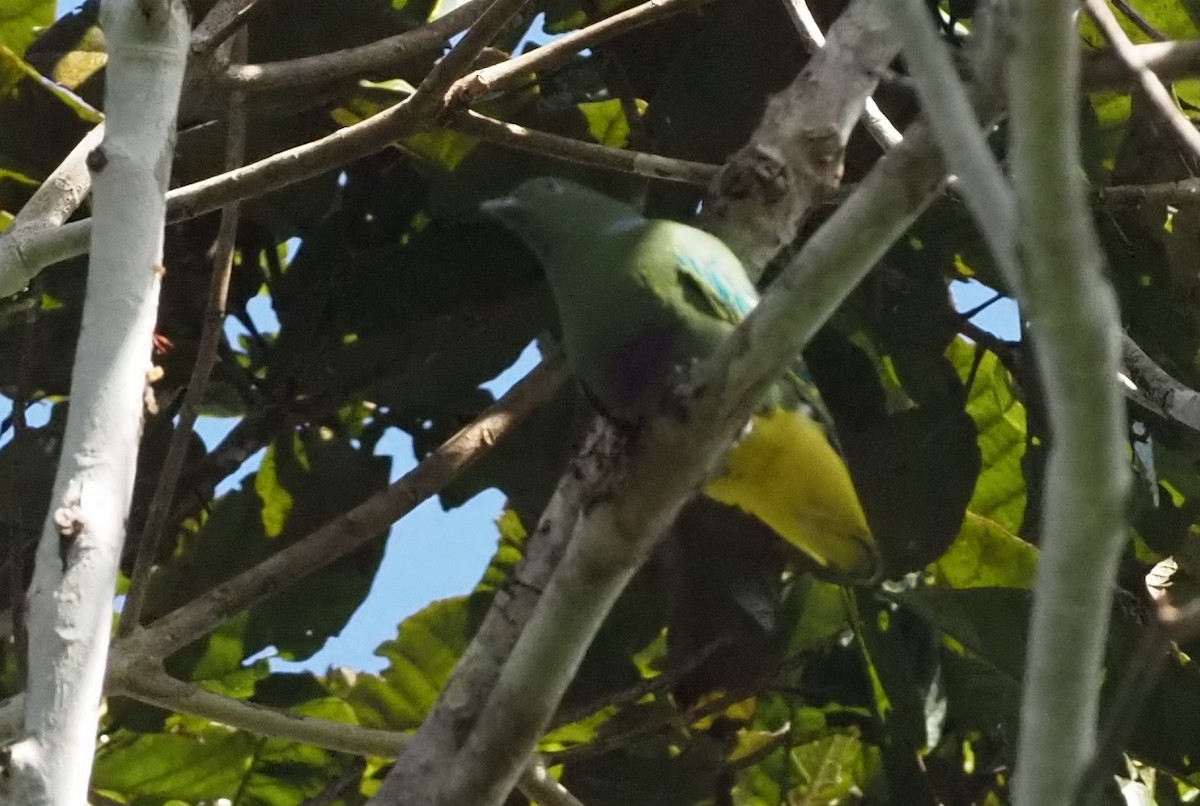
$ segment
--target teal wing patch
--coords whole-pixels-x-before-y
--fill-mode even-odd
[[[693,303],[717,317],[734,324],[740,321],[754,308],[758,301],[758,296],[741,267],[731,255],[724,255],[705,249],[691,249],[683,250],[676,248],[675,255],[679,279],[685,294]],[[731,271],[736,271],[739,276],[731,276]]]

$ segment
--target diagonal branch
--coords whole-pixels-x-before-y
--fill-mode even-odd
[[[1103,272],[1104,262],[1080,175],[1079,88],[1079,44],[1075,17],[1077,3],[1067,0],[1023,0],[1016,4],[1013,54],[1010,71],[1012,160],[1024,270],[1022,303],[1038,341],[1037,359],[1053,435],[1046,471],[1041,552],[1035,585],[1013,800],[1019,806],[1071,802],[1095,745],[1105,646],[1111,608],[1111,586],[1126,537],[1126,498],[1130,483],[1124,402],[1112,380],[1119,367],[1121,331],[1115,294]]]
[[[641,152],[609,147],[529,129],[519,125],[491,118],[467,109],[447,122],[449,128],[485,141],[515,149],[572,162],[640,176],[706,187],[719,170],[717,166]]]
[[[527,79],[529,75],[565,61],[582,50],[596,46],[614,37],[689,9],[697,8],[710,0],[648,0],[640,4],[565,35],[520,56],[516,56],[498,64],[475,71],[460,79],[449,92],[453,104],[468,105],[482,96],[501,91]]]
[[[263,92],[293,87],[309,87],[313,85],[362,77],[385,72],[417,56],[444,48],[449,40],[469,27],[489,6],[492,0],[469,0],[446,14],[415,29],[354,48],[279,62],[231,65],[220,75],[219,80],[230,87],[249,92]]]
[[[1164,81],[1178,81],[1200,75],[1200,39],[1134,45],[1138,60]],[[1111,49],[1086,52],[1083,62],[1083,87],[1088,90],[1126,91],[1136,83],[1125,62]]]
[[[192,32],[190,46],[191,53],[198,57],[207,56],[245,25],[249,16],[261,2],[265,5],[266,0],[218,0]]]
[[[446,441],[416,467],[387,488],[330,523],[160,619],[122,639],[119,645],[123,653],[161,659],[209,632],[226,619],[353,550],[387,530],[390,525],[444,487],[506,435],[521,420],[552,395],[565,376],[560,364],[541,364],[473,422]]]
[[[804,217],[816,206],[836,193],[841,181],[845,145],[881,75],[898,52],[898,44],[890,27],[889,0],[853,0],[829,29],[825,46],[816,52],[791,85],[771,99],[759,128],[722,170],[712,188],[701,219],[705,228],[724,241],[740,260],[753,280],[758,281],[767,265],[794,238]]]
[[[885,150],[899,143],[902,138],[901,134],[883,112],[874,99],[870,97],[866,99],[862,119],[863,124],[879,146]],[[805,0],[782,0],[802,37],[809,52],[814,53],[825,46],[825,37]]]
[[[1149,69],[1145,60],[1140,57],[1137,49],[1127,36],[1104,0],[1085,0],[1085,5],[1090,15],[1107,39],[1111,48],[1134,76],[1139,87],[1164,119],[1182,145],[1189,149],[1194,156],[1200,156],[1200,135],[1194,123],[1183,114],[1160,79]]]

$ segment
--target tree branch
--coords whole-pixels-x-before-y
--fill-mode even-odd
[[[351,754],[391,758],[402,753],[408,737],[403,733],[365,727],[292,713],[220,695],[196,685],[177,680],[166,674],[156,662],[123,652],[110,663],[108,690],[109,696],[124,696],[174,712],[194,715],[258,735],[304,743]]]
[[[1184,115],[1164,85],[1139,56],[1139,52],[1125,33],[1104,0],[1084,0],[1087,11],[1108,41],[1111,48],[1133,75],[1139,87],[1164,119],[1181,144],[1192,152],[1193,156],[1200,156],[1200,133],[1193,122]]]
[[[810,54],[814,53],[825,46],[825,37],[805,0],[783,0],[784,5],[792,18]],[[865,102],[862,121],[867,130],[880,147],[886,150],[899,143],[903,137],[883,112],[873,98],[868,97]]]
[[[527,0],[495,0],[454,49],[431,70],[414,94],[402,102],[378,114],[312,142],[288,149],[239,169],[180,188],[168,194],[167,222],[191,219],[235,201],[260,195],[320,174],[388,146],[396,140],[434,124],[443,111],[446,92],[509,19]],[[0,238],[0,298],[18,292],[46,265],[84,253],[92,221],[83,219],[52,230],[19,230]]]
[[[1126,333],[1122,339],[1122,362],[1124,370],[1125,391],[1130,400],[1163,417],[1183,424],[1200,432],[1200,393],[1182,384],[1157,365]]]
[[[146,627],[136,630],[120,642],[121,652],[159,660],[209,632],[227,618],[353,550],[387,530],[390,525],[451,482],[459,474],[511,431],[524,417],[553,394],[565,375],[560,364],[542,364],[464,429],[459,431],[408,473],[387,488],[325,526]]]
[[[73,214],[90,191],[91,177],[86,162],[88,156],[104,139],[104,124],[100,123],[84,136],[64,160],[39,187],[14,218],[9,231],[21,227],[54,228],[59,226]]]
[[[190,28],[186,4],[178,0],[106,0],[99,11],[109,50],[106,78],[106,128],[103,144],[86,160],[94,175],[96,221],[81,329],[72,375],[71,403],[49,512],[38,548],[34,576],[29,592],[29,680],[25,712],[26,737],[10,747],[12,762],[0,785],[3,801],[19,803],[77,803],[86,800],[112,619],[112,605],[136,465],[161,271],[164,201],[172,159],[174,126],[185,65]]]
[[[220,76],[219,80],[230,87],[249,92],[263,92],[292,87],[304,87],[384,73],[414,57],[444,48],[449,40],[469,27],[486,11],[492,0],[469,0],[446,14],[413,30],[353,48],[280,62],[230,65]]]
[[[1103,274],[1104,261],[1079,174],[1079,45],[1072,0],[1023,0],[1015,5],[1015,46],[1010,71],[1012,161],[1025,270],[1022,304],[1038,341],[1037,359],[1053,433],[1046,473],[1041,551],[1036,577],[1014,790],[1016,806],[1070,802],[1095,745],[1104,650],[1110,614],[1112,583],[1126,535],[1125,510],[1130,474],[1126,452],[1124,403],[1111,379],[1119,368],[1120,330],[1115,294]]]
[[[1014,799],[1018,805],[1069,802],[1094,743],[1097,707],[1113,577],[1124,538],[1124,498],[1128,483],[1122,399],[1111,380],[1117,369],[1117,321],[1115,297],[1101,273],[1102,257],[1079,179],[1078,124],[1074,104],[1078,92],[1077,45],[1071,3],[1022,2],[1014,33],[1019,44],[1011,72],[1016,193],[1009,188],[984,141],[946,53],[933,49],[924,10],[916,0],[907,0],[901,20],[906,53],[926,109],[938,110],[932,117],[944,152],[991,251],[1015,288],[1039,340],[1039,367],[1054,430],[1047,475],[1042,550],[1036,582]],[[1024,253],[1030,266],[1024,267],[1017,256]]]
[[[771,99],[758,130],[719,173],[702,216],[703,226],[726,243],[742,262],[752,279],[758,280],[767,264],[794,238],[801,222],[811,209],[836,192],[841,180],[845,145],[881,75],[899,49],[890,27],[888,0],[853,0],[829,30],[826,46],[816,52],[792,84]]]
[[[1200,39],[1134,45],[1138,60],[1164,81],[1178,81],[1200,75]],[[1107,90],[1112,91],[1127,91],[1137,84],[1126,64],[1113,49],[1087,52],[1083,59],[1083,88],[1089,91]]]
[[[710,0],[648,0],[640,4],[565,35],[526,53],[492,66],[477,70],[463,77],[449,91],[450,105],[466,106],[485,94],[495,93],[527,79],[529,75],[565,61],[582,50],[593,47],[621,34],[669,17],[682,11],[698,7]]]
[[[1096,189],[1093,194],[1096,204],[1103,209],[1135,208],[1146,205],[1193,205],[1200,204],[1200,178],[1188,178],[1169,182],[1140,185],[1127,185]]]
[[[262,736],[312,745],[330,750],[364,756],[395,758],[403,752],[410,738],[408,733],[384,730],[292,713],[221,695],[171,677],[157,664],[138,657],[123,656],[111,664],[107,686],[109,696],[123,696],[173,712],[195,715],[233,728]],[[522,774],[519,787],[523,793],[544,806],[582,806],[568,790],[550,776],[541,762],[537,761]]]
[[[192,54],[197,57],[205,57],[244,26],[250,14],[259,6],[260,0],[218,0],[200,23],[196,25],[191,34],[190,49]]]
[[[490,118],[469,109],[448,121],[449,128],[491,143],[572,162],[645,177],[706,187],[719,170],[717,166],[623,149],[618,149],[529,129],[519,125]]]

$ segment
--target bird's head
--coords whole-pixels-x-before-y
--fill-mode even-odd
[[[637,225],[645,220],[635,208],[572,181],[553,177],[537,177],[521,183],[507,196],[485,202],[480,206],[484,212],[496,217],[516,234],[545,262],[572,248],[585,233],[594,241],[597,235]]]

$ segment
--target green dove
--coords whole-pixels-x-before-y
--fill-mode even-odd
[[[543,267],[557,307],[566,359],[588,395],[606,416],[628,424],[652,415],[675,376],[674,369],[709,354],[758,303],[758,294],[737,258],[720,240],[703,231],[673,221],[647,219],[634,207],[567,180],[543,177],[526,181],[506,197],[484,203],[484,209],[499,218],[531,249]],[[756,517],[834,577],[859,581],[871,580],[878,571],[877,552],[847,467],[822,430],[800,407],[785,407],[765,402],[725,460],[723,471],[704,488],[707,496]],[[795,377],[780,381],[795,388]],[[770,395],[771,401],[796,394]]]

